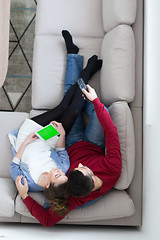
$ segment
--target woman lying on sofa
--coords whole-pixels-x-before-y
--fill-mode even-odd
[[[42,191],[50,186],[50,183],[62,183],[67,182],[67,178],[66,174],[70,165],[68,153],[65,149],[65,137],[69,132],[78,115],[81,111],[86,101],[82,97],[82,93],[77,83],[72,84],[76,79],[81,78],[85,81],[86,85],[90,79],[102,66],[102,60],[98,60],[96,55],[92,56],[88,61],[87,65],[81,72],[78,70],[83,68],[83,56],[77,54],[79,50],[77,46],[72,41],[72,37],[68,31],[61,31],[66,44],[67,52],[67,61],[65,85],[65,94],[60,104],[56,107],[40,115],[34,117],[30,119],[26,119],[18,131],[15,131],[9,134],[9,138],[11,142],[12,146],[15,151],[15,155],[10,167],[10,173],[13,179],[16,180],[17,176],[23,175],[22,183],[24,184],[24,179],[26,179],[28,183],[29,191]],[[50,124],[51,122],[60,134],[60,136],[56,138],[56,142],[52,140],[48,142],[38,139],[34,132],[38,130],[43,126]]]

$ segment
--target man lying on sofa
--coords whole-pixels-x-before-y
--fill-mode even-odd
[[[90,201],[98,198],[110,190],[115,184],[120,177],[122,165],[121,158],[120,146],[117,131],[107,110],[98,98],[94,89],[88,85],[88,92],[83,90],[84,95],[91,101],[94,107],[93,111],[97,117],[93,115],[88,126],[85,131],[79,129],[82,127],[80,125],[81,117],[78,118],[70,132],[70,136],[75,143],[70,146],[67,140],[68,152],[70,159],[70,168],[68,172],[68,185],[71,195],[64,201],[67,208],[65,214],[61,215],[54,211],[53,212],[52,205],[49,210],[46,210],[35,201],[27,194],[28,190],[27,181],[24,181],[24,185],[21,184],[21,180],[22,176],[17,177],[16,181],[16,185],[25,205],[26,205],[31,214],[44,226],[52,226],[65,217],[66,214],[79,206],[81,206]],[[103,135],[100,130],[100,126],[102,127],[105,139],[106,154],[105,156],[103,142],[101,142]],[[79,132],[74,134],[78,126]]]

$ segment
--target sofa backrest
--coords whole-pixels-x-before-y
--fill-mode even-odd
[[[95,75],[91,81],[91,85],[96,88],[99,96],[107,106],[116,100],[125,100],[131,103],[134,97],[134,38],[132,30],[129,26],[134,22],[136,14],[136,0],[121,0],[117,1],[109,0],[75,0],[58,0],[39,0],[37,16],[35,35],[33,64],[32,107],[35,109],[49,109],[57,105],[60,101],[63,95],[63,90],[65,70],[66,60],[66,51],[64,42],[60,32],[64,29],[68,29],[72,34],[75,42],[80,48],[80,54],[84,55],[84,66],[91,55],[96,54],[104,60],[103,66],[101,72],[101,80],[99,80],[99,73]],[[42,17],[46,14],[47,18]],[[128,55],[131,58],[128,60]]]

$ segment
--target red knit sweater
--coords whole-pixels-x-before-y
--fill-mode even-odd
[[[69,212],[79,206],[83,205],[90,200],[96,199],[101,196],[112,188],[120,177],[122,166],[120,147],[117,131],[108,112],[104,107],[104,106],[97,97],[93,102],[95,111],[103,129],[105,138],[106,152],[106,156],[102,150],[97,145],[83,141],[80,141],[71,146],[68,150],[69,155],[71,164],[68,173],[73,169],[78,167],[79,162],[86,166],[90,168],[94,173],[97,176],[103,181],[103,183],[100,190],[91,192],[87,197],[76,198],[70,195],[69,202]],[[64,218],[53,212],[51,208],[48,211],[41,206],[28,195],[23,201],[33,216],[38,219],[41,224],[45,226],[50,226],[55,224],[59,221]]]

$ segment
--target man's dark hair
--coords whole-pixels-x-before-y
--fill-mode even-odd
[[[69,189],[71,194],[76,197],[82,197],[87,195],[93,190],[94,186],[94,184],[91,176],[85,175],[80,171],[78,170],[72,170],[69,174],[68,179]]]

